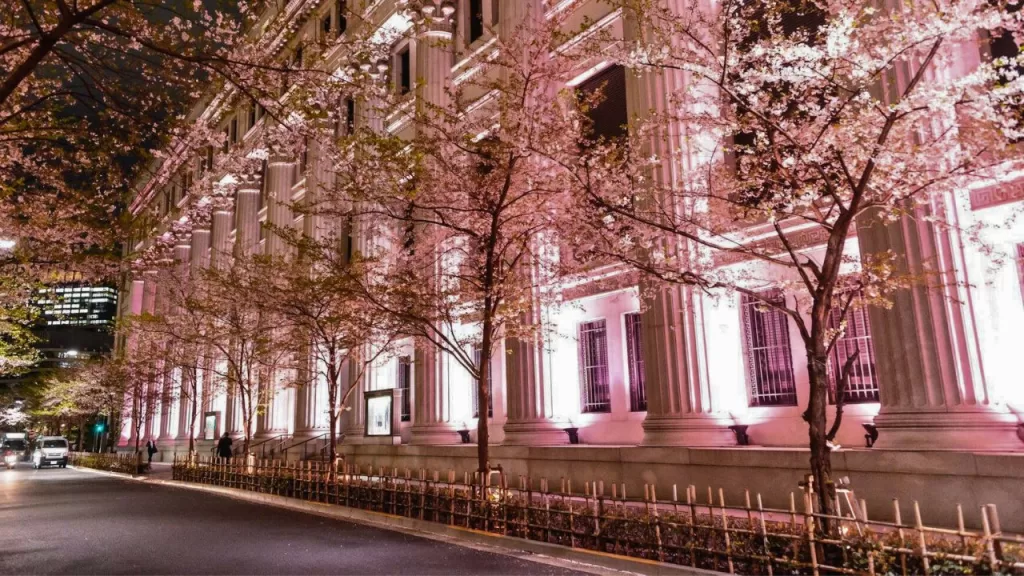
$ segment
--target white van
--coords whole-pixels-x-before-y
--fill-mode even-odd
[[[55,464],[62,468],[66,467],[68,461],[69,445],[66,438],[59,436],[42,436],[36,439],[32,456],[33,467],[37,469],[49,465]]]

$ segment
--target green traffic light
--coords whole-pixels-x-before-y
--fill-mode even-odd
[[[105,423],[99,422],[95,424],[95,428],[96,432],[102,432],[104,429],[104,424]]]

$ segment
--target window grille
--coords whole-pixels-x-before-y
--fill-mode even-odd
[[[644,370],[644,362],[642,352],[642,341],[641,330],[642,326],[641,313],[626,313],[625,320],[627,356],[630,387],[630,411],[638,412],[647,410],[647,403]]]
[[[748,382],[751,387],[750,406],[796,405],[797,401],[788,326],[788,317],[784,312],[767,306],[757,299],[743,294],[742,299],[742,315],[746,349]],[[774,293],[766,296],[769,301],[783,303],[782,293]]]
[[[412,361],[410,356],[402,356],[398,358],[398,364],[397,387],[400,392],[400,409],[401,407],[400,417],[402,422],[409,422],[411,419],[411,392],[412,370]]]
[[[487,367],[488,377],[488,417],[493,417],[493,370],[492,365],[490,362]],[[473,411],[473,417],[479,417],[479,391],[478,382],[474,379],[471,389],[471,399]],[[479,370],[481,364],[482,350],[480,347],[474,347],[473,352],[473,361]]]
[[[583,413],[604,412],[610,412],[610,393],[607,350],[607,335],[605,319],[581,323],[578,328],[580,377],[582,408]]]
[[[843,365],[854,352],[859,349],[859,356],[851,368],[851,372],[844,399],[845,403],[879,402],[879,394],[874,354],[867,312],[865,306],[852,306],[846,314],[847,325],[843,336],[837,340],[830,355],[829,370],[829,401],[834,404],[836,399],[836,388]],[[841,311],[834,307],[829,316],[829,328],[839,330]]]

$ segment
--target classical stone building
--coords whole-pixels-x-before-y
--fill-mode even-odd
[[[713,299],[675,290],[643,312],[625,274],[620,281],[583,283],[568,294],[578,304],[561,310],[555,324],[568,336],[541,348],[511,344],[493,360],[492,459],[516,474],[629,483],[724,485],[737,498],[743,486],[766,493],[768,500],[781,503],[806,471],[806,425],[800,417],[809,393],[804,350],[793,323],[780,313],[762,311],[739,295],[723,294]],[[937,259],[968,288],[914,288],[899,294],[892,309],[855,310],[848,331],[832,356],[836,368],[855,347],[862,351],[848,397],[835,465],[880,514],[888,514],[890,497],[951,503],[948,511],[933,505],[929,513],[950,518],[956,500],[971,506],[999,500],[1004,522],[1024,529],[1024,434],[1020,423],[1024,388],[1015,359],[1024,337],[1024,226],[989,230],[989,243],[1015,255],[1017,260],[1000,265],[949,230],[910,220],[892,228],[860,230],[845,249],[854,257],[861,246],[892,249],[913,265]],[[575,11],[574,20],[621,30],[620,14],[597,0],[467,0],[432,2],[293,0],[279,5],[296,19],[291,38],[282,41],[282,49],[295,51],[318,34],[342,34],[358,20],[343,15],[359,9],[363,26],[409,28],[405,9],[428,5],[438,13],[452,13],[458,25],[427,29],[423,34],[452,38],[450,51],[412,37],[394,45],[388,69],[393,87],[429,99],[492,48],[491,31],[511,30],[529,6],[538,11]],[[342,423],[344,452],[356,460],[410,468],[473,469],[475,461],[472,432],[464,445],[459,432],[475,430],[473,383],[463,369],[444,355],[422,358],[410,351],[379,366],[362,394],[394,389],[392,435],[367,436],[366,399],[358,397]],[[284,226],[294,220],[284,203],[300,199],[317,172],[315,153],[307,159],[270,156],[263,180],[240,179],[234,201],[216,204],[210,222],[175,249],[179,260],[196,269],[235,250],[284,250],[276,237],[262,238],[261,220]],[[324,390],[309,386],[280,391],[259,421],[256,437],[279,458],[286,447],[290,458],[324,442]],[[573,86],[603,85],[608,94],[597,121],[621,125],[630,114],[658,107],[669,84],[636,78],[617,66],[599,64],[566,83]],[[180,178],[153,178],[132,205],[133,211],[155,210],[159,217],[172,220],[189,179],[226,177],[204,172],[207,160],[199,157],[186,166],[162,166],[162,173],[186,174]],[[973,190],[952,207],[961,222],[1003,221],[1024,202],[1024,180]],[[157,439],[165,458],[185,445],[184,411],[170,395],[143,429],[146,436]],[[211,427],[207,438],[241,429],[232,397],[209,397],[201,408]],[[230,146],[241,146],[265,121],[257,108],[242,108],[222,116]],[[145,274],[129,285],[121,313],[131,314],[159,307],[159,287]],[[347,101],[345,115],[352,126],[376,121],[360,101]],[[988,49],[980,34],[978,46],[964,47],[963,64],[970,67]],[[738,446],[737,426],[746,428],[750,446]],[[720,266],[762,266],[723,258]],[[200,109],[196,117],[217,117],[223,110]],[[868,429],[878,430],[873,448],[865,444]],[[579,445],[570,445],[569,428],[578,430]],[[757,276],[781,278],[783,273],[766,270]],[[128,426],[122,443],[134,446]],[[402,124],[388,117],[386,127]]]

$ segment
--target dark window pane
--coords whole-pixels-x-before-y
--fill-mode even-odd
[[[642,326],[640,313],[630,313],[625,316],[626,338],[627,355],[630,389],[630,410],[634,412],[647,410],[647,405],[641,332]]]
[[[482,0],[468,0],[469,18],[469,44],[482,37],[484,31],[483,8],[483,4]]]
[[[626,135],[628,121],[625,79],[625,67],[615,65],[587,80],[579,85],[578,90],[581,96],[596,94],[596,104],[590,105],[586,111],[586,115],[590,121],[589,136],[595,139],[615,139]]]

